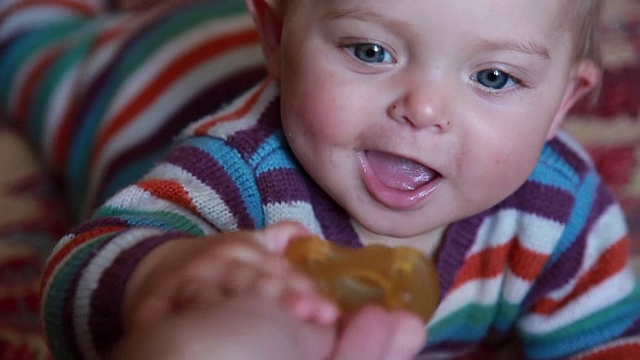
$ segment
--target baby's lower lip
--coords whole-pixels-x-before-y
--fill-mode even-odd
[[[379,202],[390,208],[398,210],[408,210],[420,207],[430,194],[437,189],[443,177],[438,173],[429,181],[414,189],[400,189],[389,186],[378,177],[373,170],[371,165],[368,160],[364,152],[359,155],[360,167],[360,171],[363,182],[369,194]]]

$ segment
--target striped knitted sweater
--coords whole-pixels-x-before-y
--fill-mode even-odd
[[[106,11],[111,7],[108,0],[17,0],[1,0],[0,8],[0,111],[11,116],[34,140],[43,152],[53,172],[60,176],[69,190],[69,198],[75,218],[83,218],[116,191],[142,175],[166,149],[177,133],[190,122],[213,111],[234,98],[265,76],[257,35],[241,0],[209,0],[204,4],[188,6],[178,9],[160,7],[151,11],[124,14]]]
[[[62,239],[48,263],[43,278],[42,312],[46,331],[56,358],[91,358],[105,353],[122,334],[120,318],[124,285],[138,261],[154,247],[165,242],[245,228],[261,228],[282,220],[296,220],[324,238],[353,247],[361,246],[348,215],[319,188],[298,165],[284,139],[279,121],[278,85],[266,79],[218,111],[213,111],[226,101],[207,93],[208,109],[213,114],[189,124],[169,150],[165,150],[170,137],[154,143],[157,128],[149,129],[149,121],[162,129],[175,100],[184,108],[191,104],[199,89],[231,84],[229,73],[202,79],[211,72],[219,74],[221,66],[230,68],[235,77],[261,60],[242,64],[233,54],[255,49],[255,33],[247,32],[247,17],[234,17],[235,6],[204,4],[169,12],[158,11],[141,19],[110,17],[81,21],[74,17],[73,29],[54,36],[51,30],[18,36],[0,27],[0,37],[10,33],[0,45],[0,65],[2,105],[38,139],[53,168],[64,173],[71,189],[83,189],[73,200],[89,204],[99,198],[105,183],[129,182],[150,168],[145,177],[114,195],[87,220]],[[475,351],[485,342],[497,347],[501,340],[517,336],[528,358],[560,358],[580,354],[586,358],[631,358],[640,356],[640,285],[627,264],[628,244],[623,214],[584,153],[564,132],[544,146],[539,162],[525,185],[495,207],[449,225],[436,258],[442,296],[440,305],[428,325],[429,336],[422,357],[452,357]],[[187,62],[200,49],[202,38],[227,45],[224,49],[200,55],[207,60]],[[55,92],[67,90],[65,98],[81,98],[80,105],[64,103]],[[49,1],[68,10],[70,0]],[[47,60],[59,64],[55,71],[41,64]],[[136,152],[150,141],[155,151]],[[73,93],[71,84],[84,86],[81,93]],[[244,47],[236,34],[250,36]],[[21,8],[37,12],[37,5],[26,4]],[[71,121],[65,111],[81,112]],[[59,37],[65,45],[48,46]],[[78,28],[92,35],[78,36]],[[186,64],[176,65],[175,59],[185,59]],[[94,105],[102,111],[92,117]],[[128,167],[143,158],[148,162]],[[100,10],[90,9],[81,18]],[[151,168],[149,157],[158,162]],[[26,13],[13,10],[16,17]]]

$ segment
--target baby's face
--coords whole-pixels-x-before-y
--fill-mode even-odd
[[[294,0],[284,15],[281,60],[282,114],[286,135],[299,161],[320,186],[348,211],[362,228],[373,233],[395,237],[418,236],[491,207],[518,189],[532,172],[546,139],[552,137],[560,120],[573,101],[577,82],[572,59],[572,34],[563,1],[500,0]]]

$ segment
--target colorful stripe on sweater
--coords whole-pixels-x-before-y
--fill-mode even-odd
[[[263,61],[257,35],[241,1],[218,1],[175,8],[162,8],[141,14],[114,15],[100,12],[101,6],[89,6],[86,1],[20,1],[1,14],[9,20],[0,30],[0,109],[24,127],[41,147],[54,171],[63,177],[77,218],[85,217],[97,205],[147,170],[167,148],[177,133],[191,121],[214,111],[244,91],[264,76]],[[45,17],[47,13],[50,18],[44,25],[24,28],[13,24],[24,18]]]

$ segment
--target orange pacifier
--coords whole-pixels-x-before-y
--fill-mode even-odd
[[[349,313],[368,303],[374,303],[391,310],[404,309],[419,315],[426,323],[439,303],[439,284],[435,265],[418,250],[408,247],[389,247],[381,245],[371,245],[357,249],[353,249],[333,244],[314,235],[293,240],[286,250],[285,256],[296,265],[314,281],[319,291],[336,302],[344,312]]]

